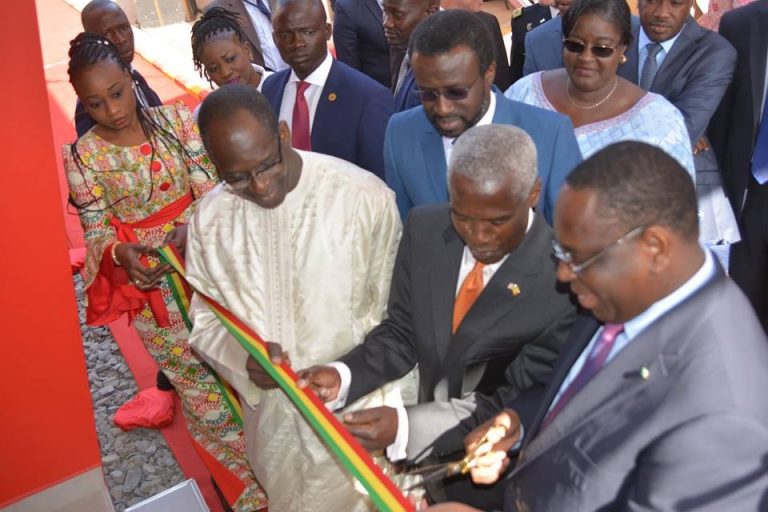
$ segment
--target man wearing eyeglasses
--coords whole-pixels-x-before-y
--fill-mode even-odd
[[[370,332],[363,343],[328,366],[314,368],[299,375],[325,400],[348,403],[419,366],[419,404],[402,408],[380,407],[342,415],[348,430],[370,451],[385,450],[391,460],[421,461],[426,455],[441,456],[424,449],[443,431],[453,428],[459,420],[447,403],[481,393],[490,394],[505,383],[510,397],[533,385],[545,383],[577,313],[565,288],[558,286],[551,251],[552,230],[541,214],[532,213],[541,190],[536,171],[536,148],[530,137],[517,127],[501,125],[473,127],[457,140],[449,173],[450,203],[416,207],[409,215],[395,266],[386,320]],[[435,499],[447,494],[480,506],[501,506],[503,486],[480,490],[463,485],[446,489],[430,489]]]
[[[230,84],[211,93],[201,105],[198,121],[204,145],[223,182],[220,191],[198,206],[190,226],[187,251],[187,277],[193,288],[217,301],[271,343],[269,351],[275,362],[288,361],[297,369],[334,359],[358,344],[383,315],[401,226],[391,191],[375,176],[336,157],[293,149],[288,124],[278,122],[266,98],[253,87]],[[369,511],[368,499],[355,489],[353,476],[343,469],[280,389],[226,330],[203,301],[193,299],[191,347],[237,390],[243,408],[245,441],[249,463],[268,495],[270,510],[302,512],[315,509],[319,503],[333,511]],[[402,404],[395,384],[363,397],[359,407]]]
[[[752,511],[765,509],[767,482],[768,411],[764,395],[768,380],[768,341],[742,292],[725,274],[714,256],[698,243],[697,196],[687,173],[674,159],[656,147],[637,142],[621,142],[595,153],[569,176],[557,204],[554,253],[559,262],[557,277],[568,284],[581,305],[595,317],[577,320],[548,387],[526,391],[510,402],[499,395],[472,410],[471,422],[491,418],[467,436],[465,444],[469,450],[493,424],[507,433],[484,447],[485,455],[472,470],[472,480],[480,485],[495,482],[510,462],[506,452],[520,448],[516,464],[505,480],[507,509],[545,511],[649,510]],[[473,510],[460,505],[448,504],[434,508],[435,512]],[[507,408],[495,417],[491,404]],[[458,403],[456,414],[467,415]]]
[[[491,124],[511,124],[528,132],[536,145],[538,174],[542,183],[542,191],[537,209],[550,223],[557,194],[566,176],[582,159],[570,120],[560,114],[506,99],[501,92],[492,88],[495,75],[493,41],[483,22],[470,12],[459,10],[449,10],[437,13],[424,20],[415,31],[410,44],[410,58],[422,106],[392,116],[387,127],[384,146],[385,172],[387,184],[395,191],[398,207],[403,218],[416,205],[445,202],[448,198],[446,172],[454,141],[470,127]]]

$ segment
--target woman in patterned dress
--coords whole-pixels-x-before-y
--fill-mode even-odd
[[[63,147],[64,166],[69,185],[71,202],[78,210],[85,234],[87,254],[83,275],[87,296],[87,323],[101,326],[127,314],[144,344],[180,396],[187,425],[198,451],[211,470],[228,503],[237,511],[259,510],[266,505],[265,497],[247,464],[242,430],[222,394],[217,378],[210,369],[192,354],[187,342],[188,331],[166,279],[169,268],[155,257],[154,248],[169,242],[183,250],[187,223],[199,198],[215,186],[218,177],[205,152],[190,112],[182,105],[144,109],[138,104],[129,71],[113,44],[97,34],[82,33],[71,42],[68,74],[78,97],[97,124],[74,143]]]

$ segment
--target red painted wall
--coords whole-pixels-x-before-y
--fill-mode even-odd
[[[0,18],[0,31],[4,36],[0,57],[5,73],[0,85],[0,184],[0,355],[0,508],[99,465],[100,459],[70,271],[55,158],[61,150],[53,145],[48,104],[34,1],[4,1]]]

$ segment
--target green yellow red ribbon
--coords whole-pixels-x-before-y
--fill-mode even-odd
[[[271,362],[265,341],[256,333],[226,309],[207,296],[199,294],[233,337],[246,349],[277,383],[329,448],[366,489],[377,508],[381,511],[391,512],[400,511],[413,511],[414,507],[373,461],[367,453],[327,408],[313,391],[299,388],[297,384],[298,375],[286,364],[276,365]],[[185,268],[183,260],[173,246],[169,245],[157,250],[162,259],[176,270],[181,277],[185,277]]]

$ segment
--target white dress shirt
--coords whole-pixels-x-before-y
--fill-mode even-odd
[[[638,56],[638,80],[642,75],[644,64],[648,54],[647,44],[654,43],[648,37],[641,26],[639,31],[638,46],[639,55]],[[658,65],[658,69],[660,69],[661,65],[685,26],[672,38],[660,43],[662,50],[658,52],[655,59]]]
[[[248,2],[243,2],[258,37],[264,61],[266,67],[274,71],[279,71],[288,67],[282,58],[274,42],[273,35],[273,29],[271,21],[254,5]],[[265,6],[271,13],[271,7],[268,0],[262,0]],[[255,2],[258,0],[250,0]]]
[[[476,125],[477,126],[489,125],[492,124],[493,118],[495,113],[496,103],[495,95],[493,91],[490,92],[490,100],[488,108],[486,112]],[[447,166],[450,162],[450,157],[452,153],[453,145],[457,138],[455,137],[442,137],[443,147]]]
[[[311,134],[318,105],[332,66],[333,58],[328,52],[325,59],[304,81],[310,84],[304,94],[308,107],[309,112],[310,130]],[[293,70],[292,70],[288,81],[284,90],[279,115],[279,120],[285,121],[292,130],[292,123],[293,111],[295,103],[297,85],[300,80]]]
[[[405,459],[407,455],[406,450],[408,441],[409,423],[407,412],[404,406],[396,406],[398,421],[396,437],[392,444],[387,447],[386,454],[389,460],[394,462]],[[339,372],[340,378],[340,388],[336,400],[327,402],[327,407],[332,410],[336,410],[345,406],[351,382],[351,371],[346,364],[337,361],[328,364]],[[459,293],[462,283],[477,262],[466,245],[464,246],[455,293],[455,297]],[[483,286],[485,287],[507,258],[508,254],[496,263],[485,265],[483,269]],[[529,214],[526,233],[530,230],[535,217],[533,210],[529,210]]]

